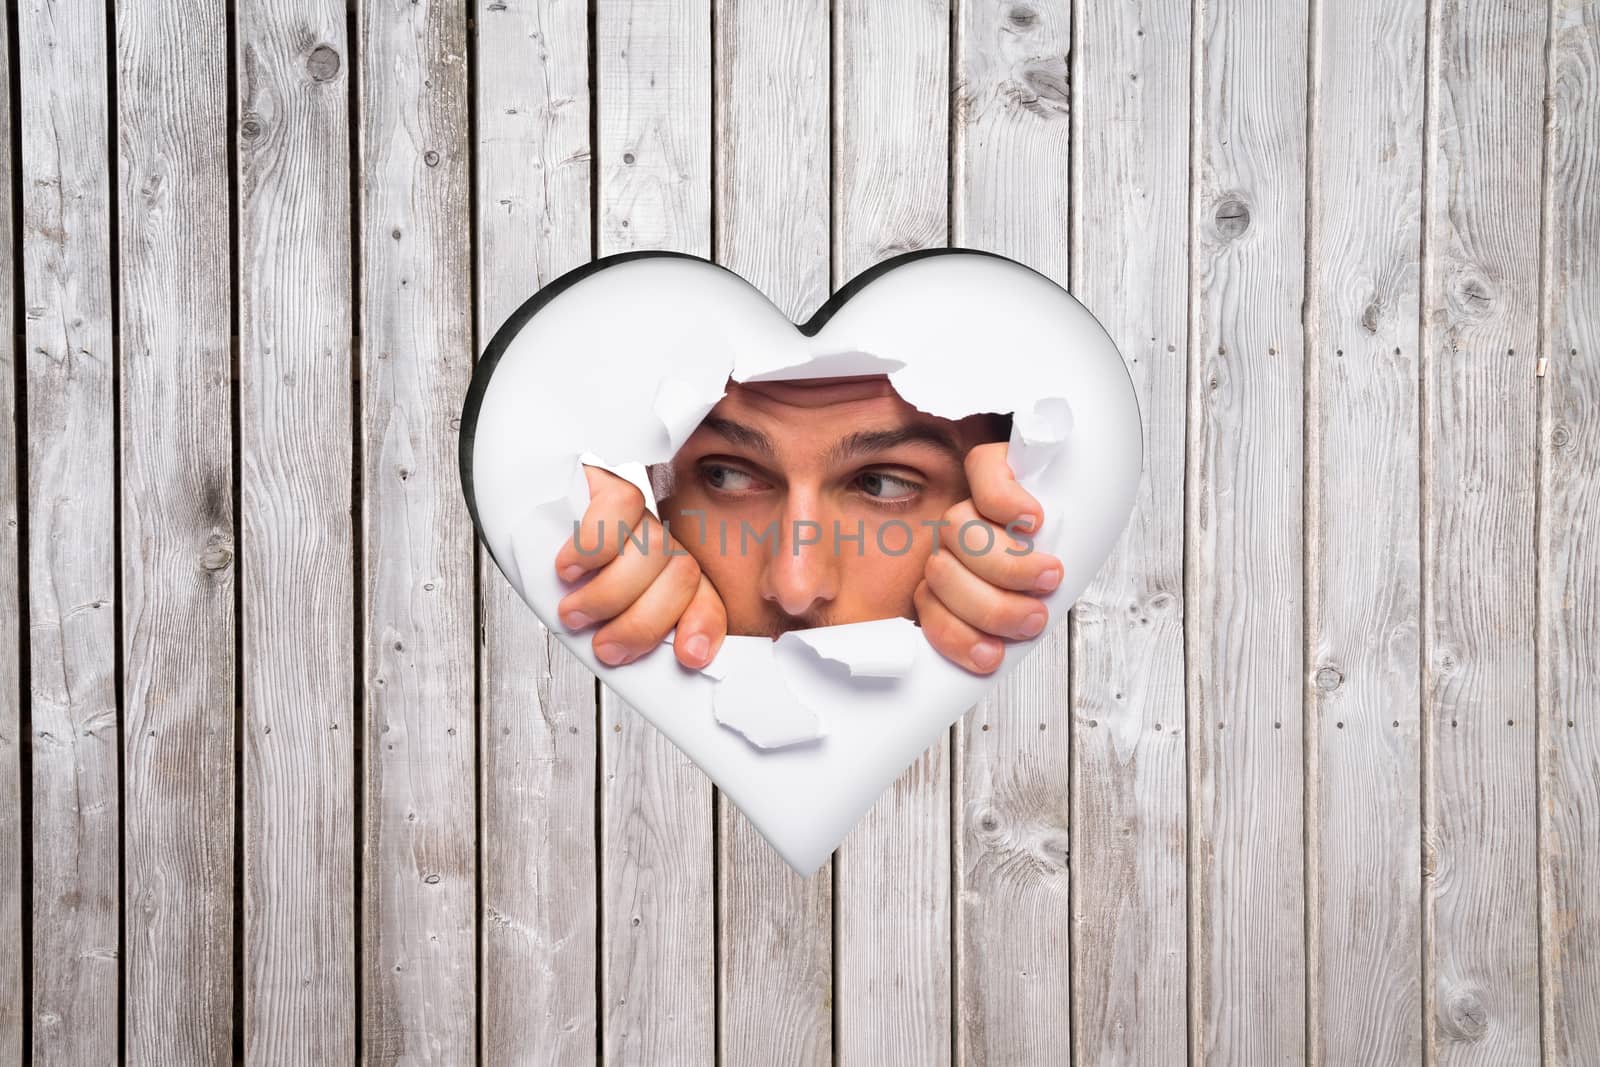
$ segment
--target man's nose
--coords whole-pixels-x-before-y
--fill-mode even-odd
[[[763,574],[762,595],[790,616],[802,616],[836,597],[838,593],[839,571],[831,521],[812,497],[791,495],[781,519],[776,554],[766,562]]]

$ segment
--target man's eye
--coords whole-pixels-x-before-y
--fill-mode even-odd
[[[866,495],[878,501],[904,501],[914,497],[922,487],[916,483],[881,472],[866,472],[858,477],[857,484]]]
[[[700,469],[707,484],[719,490],[730,492],[738,492],[747,491],[757,487],[759,483],[752,475],[739,469],[718,464],[703,464]]]

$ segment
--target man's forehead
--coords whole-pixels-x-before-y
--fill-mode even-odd
[[[1011,420],[995,413],[979,413],[952,420],[917,409],[897,393],[885,375],[768,382],[729,382],[725,394],[707,415],[690,439],[704,441],[708,435],[739,443],[772,456],[786,443],[798,442],[808,452],[828,446],[821,438],[835,443],[830,450],[838,457],[861,449],[845,447],[850,441],[877,440],[885,449],[899,442],[949,443],[961,453],[978,444],[1008,439]]]
[[[797,408],[813,410],[840,405],[883,399],[888,400],[892,406],[910,409],[910,405],[901,399],[885,374],[868,376],[837,377],[739,383],[730,379],[724,400],[733,399],[733,407],[742,400],[757,408]]]

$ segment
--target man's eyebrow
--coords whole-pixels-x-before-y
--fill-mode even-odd
[[[749,448],[767,457],[775,456],[776,451],[770,439],[759,429],[719,416],[707,416],[702,422],[702,427],[717,433],[731,443]]]
[[[829,458],[832,464],[842,464],[856,458],[887,450],[903,444],[916,443],[929,444],[948,453],[959,462],[964,456],[953,435],[939,426],[926,423],[914,423],[907,426],[893,429],[855,432],[840,440],[831,448]]]

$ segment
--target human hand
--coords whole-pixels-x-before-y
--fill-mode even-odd
[[[1006,460],[1007,442],[994,442],[973,447],[965,458],[965,470],[971,496],[946,510],[938,527],[938,541],[913,596],[919,622],[930,644],[950,661],[978,674],[990,674],[1000,666],[1005,652],[1001,639],[1027,639],[1040,634],[1048,623],[1048,607],[1037,597],[1058,587],[1063,571],[1058,558],[1032,549],[1031,543],[1010,535],[1007,528],[1035,534],[1043,521],[1042,508],[1036,499],[1018,484]]]
[[[645,508],[644,496],[634,484],[605,470],[584,465],[591,500],[576,532],[559,550],[554,563],[559,577],[570,583],[592,573],[591,579],[564,597],[556,607],[563,624],[575,631],[599,623],[591,641],[594,653],[600,661],[612,667],[628,663],[656,647],[675,626],[674,655],[683,666],[698,670],[713,659],[727,633],[727,616],[722,600],[691,556]]]

